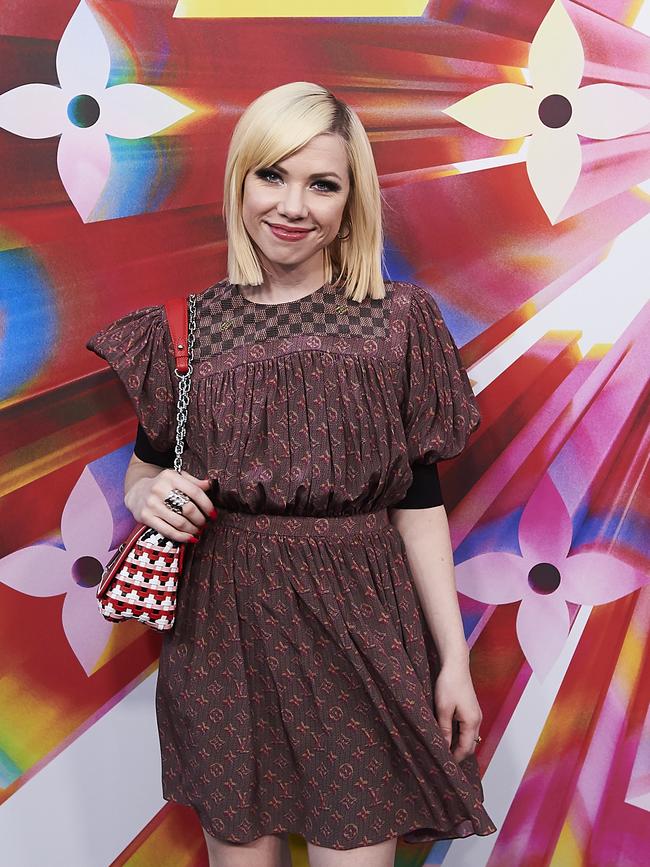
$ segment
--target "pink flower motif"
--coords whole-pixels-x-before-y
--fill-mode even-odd
[[[108,549],[112,541],[113,521],[109,506],[90,470],[86,467],[71,492],[61,517],[61,535],[65,549],[46,543],[23,548],[0,559],[0,582],[25,594],[37,597],[46,597],[65,594],[62,615],[63,628],[70,647],[89,676],[104,650],[113,626],[101,616],[97,606],[96,589],[103,567],[115,550]]]
[[[482,554],[461,563],[455,567],[456,583],[460,593],[484,603],[495,605],[521,600],[516,621],[517,636],[522,650],[538,678],[543,680],[558,657],[569,633],[569,613],[567,601],[582,605],[597,605],[621,598],[642,586],[647,580],[643,574],[615,556],[601,551],[585,551],[568,556],[572,539],[572,522],[565,504],[549,476],[545,475],[526,505],[519,524],[519,542],[522,556],[502,551]]]

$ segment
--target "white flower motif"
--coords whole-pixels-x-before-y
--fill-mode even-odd
[[[110,548],[113,534],[113,520],[110,507],[89,468],[85,467],[69,496],[61,517],[62,548],[49,543],[33,545],[16,551],[0,559],[0,582],[23,593],[36,597],[46,597],[65,594],[62,611],[62,625],[70,647],[88,675],[92,673],[104,651],[113,628],[101,615],[97,607],[96,589],[101,577],[103,566],[116,550]]]
[[[577,182],[582,168],[582,154],[578,135],[595,139],[611,139],[626,135],[645,126],[650,120],[650,100],[625,87],[609,83],[599,83],[579,88],[584,73],[584,53],[580,38],[561,0],[555,0],[542,22],[532,42],[529,57],[531,87],[513,83],[491,85],[465,97],[444,110],[446,114],[484,135],[500,139],[509,139],[530,136],[526,163],[528,176],[536,196],[552,224],[557,221]]]
[[[158,132],[194,111],[154,88],[134,83],[121,84],[106,88],[110,72],[110,52],[104,36],[92,13],[82,0],[70,20],[60,41],[56,57],[56,66],[60,87],[41,83],[22,85],[0,95],[0,126],[20,136],[37,139],[61,135],[57,153],[57,164],[62,183],[81,218],[85,223],[105,187],[110,172],[111,156],[107,135],[128,139],[137,139]]]

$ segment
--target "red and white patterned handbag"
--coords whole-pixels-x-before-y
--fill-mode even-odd
[[[182,569],[185,544],[171,540],[144,524],[138,522],[106,565],[96,592],[100,611],[107,620],[118,622],[133,618],[159,630],[170,630],[174,623],[178,582]]]
[[[182,571],[186,544],[168,538],[158,531],[138,522],[112,556],[104,568],[96,593],[99,609],[104,618],[113,622],[135,619],[157,630],[170,630],[174,625],[178,584]],[[179,381],[174,469],[180,473],[182,466],[182,444],[184,439],[187,408],[192,367],[192,356],[196,325],[196,296],[190,295],[186,298],[171,298],[165,305],[176,358],[176,374]]]

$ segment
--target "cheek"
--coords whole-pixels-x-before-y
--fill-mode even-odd
[[[344,213],[345,205],[345,201],[341,202],[333,202],[323,203],[315,215],[318,221],[328,234],[337,232]]]
[[[242,203],[242,209],[244,214],[250,218],[254,217],[267,211],[269,207],[269,193],[265,191],[261,190],[252,184],[245,184]]]

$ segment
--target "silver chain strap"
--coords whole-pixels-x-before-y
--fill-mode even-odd
[[[183,452],[187,418],[187,412],[189,401],[191,375],[193,368],[192,362],[196,329],[196,295],[192,294],[188,296],[189,313],[188,318],[188,369],[186,373],[179,373],[176,368],[174,372],[177,376],[179,389],[178,396],[176,434],[174,468],[180,475],[182,468],[182,456]]]

